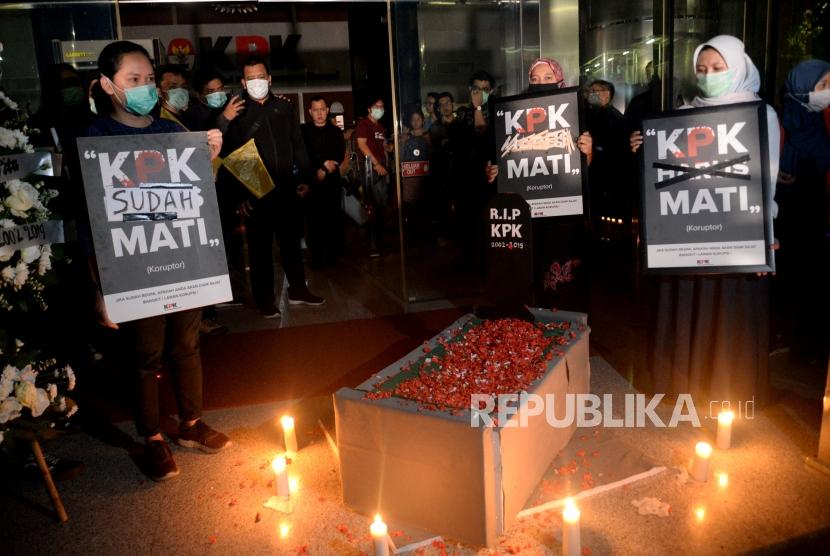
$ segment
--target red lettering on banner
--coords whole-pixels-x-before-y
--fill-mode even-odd
[[[159,151],[143,151],[136,153],[136,174],[140,183],[151,183],[150,176],[160,173],[165,168],[164,157]]]
[[[526,117],[526,122],[527,132],[530,133],[534,132],[536,124],[540,124],[544,122],[547,116],[546,112],[543,108],[535,107],[527,110]]]
[[[694,158],[698,156],[698,149],[710,144],[714,141],[715,137],[713,130],[708,127],[700,127],[692,129],[688,133],[688,140],[687,144],[688,148],[689,156]]]

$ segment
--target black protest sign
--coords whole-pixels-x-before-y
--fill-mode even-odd
[[[769,188],[768,141],[765,103],[753,102],[710,108],[681,110],[668,115],[644,119],[642,203],[645,268],[652,271],[678,273],[724,273],[774,271],[774,259],[770,246],[772,242],[771,192]]]
[[[576,144],[580,131],[579,88],[567,88],[549,92],[500,98],[494,100],[494,127],[499,170],[498,192],[520,194],[530,206],[532,218],[583,214],[583,177],[582,158]]]
[[[534,279],[533,266],[532,223],[529,205],[517,194],[498,194],[491,201],[486,210],[486,247],[488,271],[488,283],[491,300],[501,315],[517,315],[524,312],[524,306],[529,303]]]
[[[122,322],[224,302],[232,298],[206,133],[172,133],[79,138],[78,145],[88,209],[104,301],[111,321]]]

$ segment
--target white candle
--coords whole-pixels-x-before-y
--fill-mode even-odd
[[[563,519],[563,556],[581,556],[580,526],[580,511],[576,506],[572,498],[566,498],[565,505],[562,513]]]
[[[720,413],[718,417],[718,424],[716,444],[717,448],[721,450],[729,449],[731,445],[731,431],[734,414],[732,411],[726,411]]]
[[[275,479],[277,496],[288,499],[290,496],[289,481],[286,466],[286,458],[283,456],[279,456],[272,461],[272,468],[275,474]]]
[[[285,450],[290,453],[296,453],[298,450],[298,446],[295,429],[294,419],[289,416],[282,416],[281,421],[284,434],[284,440]]]
[[[706,482],[708,478],[709,464],[712,448],[710,444],[705,442],[697,442],[695,450],[695,455],[691,470],[691,474],[694,479],[702,482]]]
[[[373,541],[374,549],[374,556],[389,556],[388,527],[381,519],[381,515],[376,515],[374,521],[370,526],[370,530]]]

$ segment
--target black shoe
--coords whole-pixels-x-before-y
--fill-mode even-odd
[[[55,457],[48,454],[44,454],[44,460],[54,481],[63,481],[73,479],[83,473],[85,466],[81,461]],[[30,454],[23,465],[23,470],[25,478],[29,480],[36,481],[41,479],[41,474],[36,462],[33,454]]]
[[[189,448],[195,448],[207,453],[216,453],[231,445],[231,440],[224,434],[214,430],[199,419],[193,426],[189,427],[180,426],[179,436],[176,442],[181,446]]]
[[[317,296],[307,290],[300,293],[293,293],[289,292],[288,301],[290,305],[300,305],[319,306],[325,304],[325,299],[321,297]]]
[[[145,458],[146,474],[154,481],[162,481],[179,475],[179,470],[173,458],[172,452],[167,444],[164,440],[152,440],[145,443]]]
[[[280,318],[281,314],[279,310],[274,304],[267,307],[262,307],[258,309],[259,314],[264,318],[271,319]]]

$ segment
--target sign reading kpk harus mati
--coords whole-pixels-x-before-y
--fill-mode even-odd
[[[768,154],[765,104],[756,102],[709,109],[681,110],[668,116],[644,120],[643,169],[643,232],[647,268],[690,272],[750,272],[774,270],[774,260],[770,251],[772,225],[770,212],[771,194],[768,188]]]
[[[578,89],[570,88],[545,93],[501,98],[494,100],[496,148],[499,168],[498,189],[500,193],[515,193],[521,195],[530,206],[532,217],[576,215],[583,213],[583,173],[581,165],[581,155],[575,144],[579,135],[579,106]]]
[[[110,318],[116,323],[218,303],[232,299],[209,153],[205,133],[174,133],[166,134],[78,138],[78,145],[95,251],[104,299]]]

